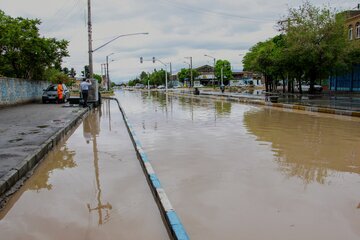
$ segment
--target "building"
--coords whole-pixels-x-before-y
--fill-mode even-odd
[[[329,80],[329,87],[331,91],[341,91],[360,92],[360,65],[357,65],[352,68],[351,72],[341,75],[331,76]],[[345,22],[348,33],[348,37],[349,41],[360,41],[360,9],[357,10],[350,10],[343,13],[346,18]]]
[[[351,40],[359,40],[360,38],[360,10],[349,10],[351,11],[347,11],[344,13],[346,18],[345,24],[346,24],[348,31],[348,39]]]
[[[214,67],[209,65],[206,65],[199,67],[195,69],[200,75],[195,79],[198,81],[200,81],[201,84],[205,86],[211,84],[216,84],[217,82],[217,80],[214,75]]]

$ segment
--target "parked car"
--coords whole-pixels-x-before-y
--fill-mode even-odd
[[[44,90],[42,97],[42,101],[43,103],[52,102],[56,102],[58,101],[58,97],[57,88],[58,84],[52,84],[45,89]],[[63,89],[63,98],[62,102],[66,102],[70,97],[70,92],[64,83],[63,85],[62,83]]]
[[[165,86],[164,85],[160,85],[156,88],[159,89],[165,89]]]
[[[144,84],[138,83],[136,83],[135,88],[140,89],[145,88]]]
[[[310,88],[310,85],[308,84],[302,84],[301,87],[303,92],[308,92]],[[323,89],[321,85],[314,85],[315,92],[322,92]],[[299,90],[299,87],[298,88]]]

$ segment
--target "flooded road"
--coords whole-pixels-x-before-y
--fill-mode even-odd
[[[268,239],[287,240],[320,239],[333,240],[344,239],[351,240],[360,239],[360,119],[315,113],[300,112],[202,99],[202,100],[167,96],[154,92],[118,92],[117,96],[125,110],[169,198],[181,219],[191,239]]]
[[[167,232],[135,152],[121,115],[115,102],[111,103],[105,100],[100,111],[93,111],[75,131],[69,138],[61,142],[46,158],[28,181],[24,185],[10,200],[5,209],[0,212],[0,239],[70,239],[169,239]]]

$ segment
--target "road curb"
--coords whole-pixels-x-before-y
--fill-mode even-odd
[[[217,95],[202,93],[199,95],[195,95],[187,93],[168,92],[169,95],[179,96],[183,96],[197,98],[203,98],[233,102],[236,102],[250,104],[266,106],[280,108],[294,110],[298,110],[312,112],[316,112],[329,114],[340,115],[345,116],[360,117],[360,112],[356,111],[345,110],[339,109],[312,106],[308,106],[296,104],[281,103],[277,103],[267,102],[263,100],[251,99],[241,96],[239,97],[222,95],[218,94]]]
[[[29,172],[35,168],[36,166],[45,155],[56,146],[59,141],[74,127],[87,115],[89,109],[80,109],[79,114],[69,121],[64,127],[60,129],[52,136],[43,143],[39,147],[36,151],[25,157],[26,158],[16,166],[10,170],[7,174],[0,178],[0,197],[4,195],[8,191],[21,179]]]
[[[161,185],[160,181],[157,176],[145,152],[142,147],[141,143],[137,137],[135,132],[128,119],[125,112],[116,98],[107,97],[107,99],[115,100],[116,101],[121,112],[131,139],[139,159],[144,172],[145,172],[148,181],[155,198],[156,198],[160,211],[164,218],[167,225],[168,230],[170,230],[171,237],[176,240],[188,240],[190,239],[186,231],[174,209],[171,204],[164,190]]]

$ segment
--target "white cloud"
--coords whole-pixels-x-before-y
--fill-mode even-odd
[[[139,56],[149,59],[153,56],[160,58],[165,62],[171,61],[175,70],[185,67],[186,56],[192,56],[194,67],[204,64],[212,64],[212,59],[203,56],[207,53],[217,58],[229,59],[235,69],[240,69],[242,57],[238,55],[244,52],[254,44],[278,34],[274,28],[276,21],[286,15],[288,6],[293,7],[299,6],[302,2],[301,0],[237,0],[200,0],[196,1],[184,0],[131,0],[106,0],[98,1],[92,0],[93,30],[94,48],[118,35],[137,32],[150,32],[148,36],[135,36],[120,38],[107,46],[94,53],[94,71],[100,74],[100,64],[105,62],[105,56],[114,52],[110,59],[117,60],[110,63],[110,73],[113,81],[125,81],[136,76],[142,71],[151,71],[155,68],[159,69],[163,66],[149,62],[140,65]],[[56,1],[42,0],[1,0],[0,7],[5,13],[14,17],[19,16],[31,18],[38,18],[42,20],[41,33],[47,37],[54,37],[66,39],[70,41],[69,49],[71,56],[65,60],[64,66],[75,67],[79,74],[82,69],[88,62],[87,48],[86,0],[60,0]],[[341,2],[337,0],[314,0],[310,2],[319,5],[328,4],[339,9],[349,9],[355,7],[354,1]]]

